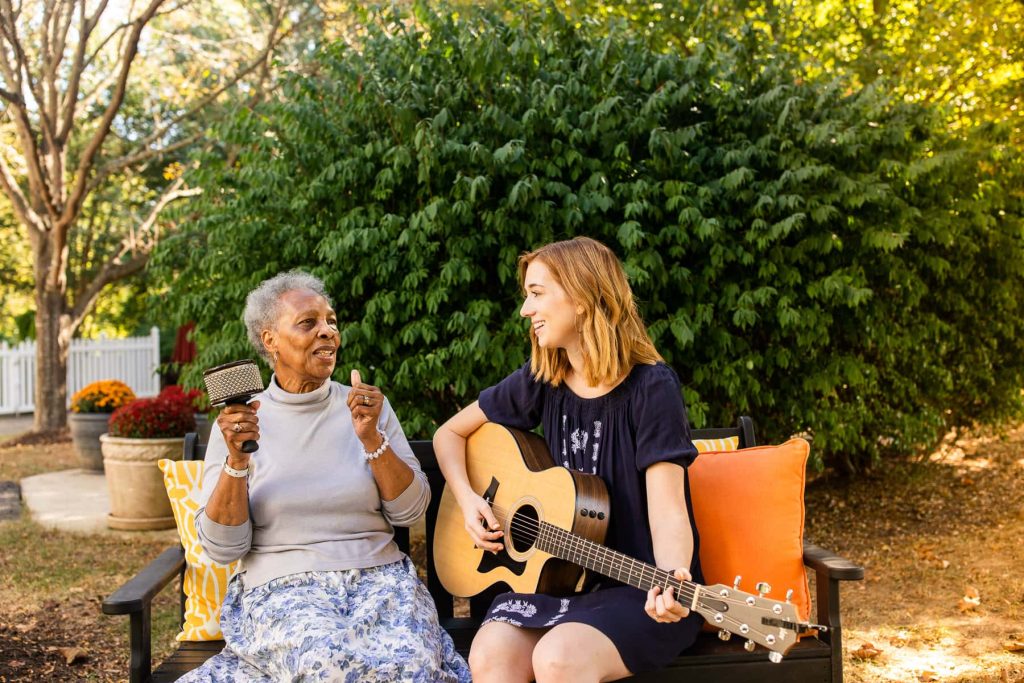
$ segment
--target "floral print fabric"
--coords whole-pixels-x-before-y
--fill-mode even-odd
[[[188,683],[203,681],[258,682],[298,681],[463,683],[472,680],[465,660],[456,652],[450,636],[440,628],[433,601],[417,575],[411,560],[407,559],[378,567],[337,571],[320,571],[289,575],[245,591],[243,574],[232,580],[222,607],[221,626],[227,644],[222,652],[178,681]]]

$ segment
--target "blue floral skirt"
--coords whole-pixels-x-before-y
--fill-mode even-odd
[[[178,682],[207,681],[255,682],[302,681],[389,682],[393,681],[462,683],[472,680],[465,660],[455,651],[451,638],[439,625],[434,604],[408,557],[401,561],[373,568],[301,573],[275,579],[248,591],[244,590],[244,574],[236,576],[229,585],[221,613],[221,625],[225,641],[225,650],[182,678]]]

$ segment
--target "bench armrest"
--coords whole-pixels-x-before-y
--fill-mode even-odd
[[[154,598],[166,585],[182,572],[185,562],[183,549],[178,546],[167,549],[136,575],[130,579],[102,603],[102,612],[109,615],[121,615],[126,614],[130,616],[129,633],[130,652],[129,671],[129,683],[147,683],[151,678],[152,656],[151,631],[151,605]]]
[[[804,542],[803,563],[810,568],[814,569],[819,576],[824,575],[825,578],[837,580],[861,580],[865,577],[863,568],[829,551],[809,543]]]
[[[180,546],[167,549],[142,570],[101,603],[103,613],[110,615],[130,614],[140,612],[151,604],[154,597],[176,576],[181,572],[184,566],[184,550]]]

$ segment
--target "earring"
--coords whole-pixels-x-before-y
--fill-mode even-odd
[[[273,365],[276,366],[278,361],[278,355],[276,352],[272,352],[272,355]]]

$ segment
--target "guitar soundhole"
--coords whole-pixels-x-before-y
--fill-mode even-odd
[[[517,553],[523,553],[533,547],[536,542],[539,528],[539,517],[536,509],[529,505],[524,505],[515,511],[510,527],[510,539],[512,547]]]

